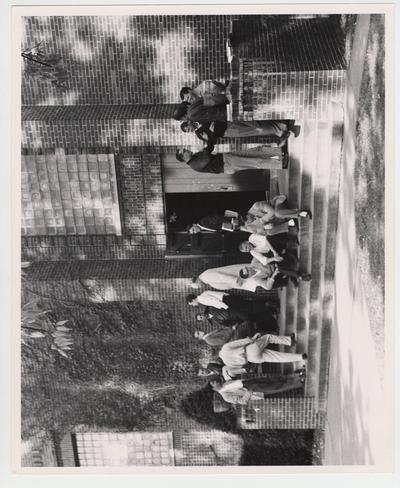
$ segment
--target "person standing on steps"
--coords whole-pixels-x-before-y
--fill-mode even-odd
[[[184,102],[193,103],[201,98],[205,106],[225,105],[230,102],[226,94],[226,89],[229,84],[229,79],[224,83],[214,80],[205,80],[195,88],[191,88],[186,86],[182,87],[180,91],[180,99]]]
[[[226,105],[229,104],[229,100],[224,96],[223,103],[219,103],[218,105],[208,106],[204,104],[204,99],[200,98],[191,103],[183,101],[173,113],[173,118],[178,121],[186,121],[188,120],[192,122],[205,123],[211,121],[225,122],[227,119],[227,112]]]
[[[214,391],[221,395],[225,402],[237,405],[245,405],[252,400],[263,400],[265,396],[272,395],[301,388],[304,386],[304,378],[301,374],[293,373],[295,374],[284,375],[274,378],[259,377],[257,378],[230,380],[223,382],[217,379],[210,381],[210,385]]]
[[[217,142],[218,138],[266,137],[276,137],[280,139],[278,146],[283,147],[292,133],[297,134],[292,124],[284,122],[269,120],[245,122],[245,121],[232,122],[228,121],[224,122],[218,121],[198,122],[194,122],[190,120],[185,120],[180,126],[182,131],[187,133],[192,132],[202,141],[206,143],[208,147],[214,147]]]
[[[208,269],[199,275],[192,284],[193,287],[197,287],[202,283],[208,285],[217,290],[224,290],[237,289],[250,291],[254,293],[258,287],[268,290],[272,289],[278,276],[282,277],[286,276],[302,281],[311,281],[311,275],[303,273],[293,269],[294,265],[298,262],[298,258],[292,257],[297,262],[293,264],[286,256],[283,260],[277,261],[275,257],[267,258],[267,265],[262,265],[255,257],[249,265],[237,264]]]
[[[194,337],[199,340],[203,341],[212,347],[221,346],[228,342],[239,339],[242,339],[248,337],[252,337],[257,333],[274,333],[277,329],[277,324],[275,320],[271,325],[274,330],[269,330],[265,327],[259,328],[255,322],[247,320],[240,323],[237,323],[231,326],[224,326],[207,333],[199,330],[195,331]]]
[[[213,173],[220,173],[233,174],[244,170],[269,169],[283,169],[288,162],[280,147],[258,146],[258,147],[236,152],[218,153],[214,154],[207,148],[201,151],[194,153],[187,149],[179,149],[176,154],[176,159],[181,162],[185,163],[193,170],[198,172]]]
[[[219,291],[215,291],[207,290],[197,296],[193,294],[189,294],[186,298],[188,305],[192,307],[205,306],[204,312],[196,317],[199,322],[207,319],[212,327],[230,326],[247,321],[254,322],[257,329],[254,333],[258,331],[271,332],[278,330],[277,320],[278,310],[278,306],[275,302],[256,300],[247,300],[240,296],[232,295]]]
[[[273,363],[277,363],[304,362],[307,358],[307,354],[289,353],[273,350],[268,347],[272,344],[276,344],[280,345],[291,346],[296,343],[295,335],[287,336],[280,336],[269,334],[262,335],[256,334],[251,338],[247,338],[229,342],[223,345],[219,353],[219,356],[228,368],[244,367],[248,362],[257,364],[266,362]]]

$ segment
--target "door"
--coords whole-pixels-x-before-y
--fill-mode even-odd
[[[265,191],[267,187],[268,172],[263,170],[248,170],[239,172],[232,175],[225,174],[201,173],[194,171],[186,164],[176,160],[175,154],[167,154],[162,156],[164,193],[186,193],[209,192],[224,192],[251,191]]]
[[[179,257],[229,254],[238,255],[238,244],[248,238],[248,233],[239,231],[231,232],[219,232],[203,231],[197,234],[189,234],[188,229],[191,225],[200,221],[202,217],[210,216],[223,215],[226,210],[234,210],[243,216],[256,201],[265,200],[265,191],[228,191],[223,192],[175,193],[166,193],[165,198],[168,231],[167,238],[167,257]]]

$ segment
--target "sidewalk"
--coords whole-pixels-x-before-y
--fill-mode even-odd
[[[391,440],[386,422],[388,418],[385,408],[383,392],[378,373],[374,345],[368,323],[368,316],[358,268],[354,207],[354,167],[356,162],[355,141],[357,114],[357,107],[369,27],[369,15],[358,16],[348,75],[348,85],[345,99],[344,114],[345,118],[341,176],[336,259],[335,291],[336,303],[335,320],[332,331],[324,465],[375,465],[374,470],[379,471],[387,469],[391,461]]]

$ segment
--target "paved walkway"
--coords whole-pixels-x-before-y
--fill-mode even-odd
[[[338,225],[335,286],[336,300],[336,319],[332,331],[325,455],[324,465],[375,465],[374,470],[381,471],[388,468],[391,458],[391,440],[387,427],[388,417],[376,362],[374,344],[371,335],[358,266],[354,208],[354,168],[356,160],[355,147],[355,135],[358,100],[367,42],[369,25],[369,15],[358,16],[348,76],[349,80],[345,101],[345,117]]]

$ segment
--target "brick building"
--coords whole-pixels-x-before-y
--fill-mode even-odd
[[[311,347],[310,381],[303,396],[266,399],[255,422],[243,422],[242,428],[313,429],[322,426],[325,381],[319,332],[329,329],[315,314],[316,304],[329,302],[329,283],[332,273],[326,242],[334,225],[341,121],[332,107],[341,100],[346,81],[340,34],[335,17],[300,18],[293,16],[198,16],[54,17],[23,17],[23,49],[29,49],[42,40],[46,54],[59,56],[67,75],[67,89],[61,90],[45,78],[30,74],[25,60],[22,83],[22,259],[33,263],[28,274],[38,290],[76,299],[81,292],[78,283],[95,284],[106,301],[162,300],[180,324],[195,324],[184,302],[192,276],[211,266],[244,261],[231,238],[208,246],[208,240],[189,239],[182,230],[208,210],[231,208],[243,212],[278,183],[292,201],[321,212],[309,230],[302,230],[301,262],[319,275],[307,292],[288,289],[283,298],[281,331],[298,331],[302,344]],[[289,144],[290,170],[237,176],[196,174],[179,166],[174,156],[177,147],[201,148],[193,135],[183,133],[172,118],[181,85],[193,86],[208,78],[232,80],[232,118],[241,120],[293,119],[302,126],[302,136]],[[181,457],[168,457],[169,464],[214,464],[213,452],[196,457],[188,439],[177,427],[182,420],[164,426],[165,439],[175,447],[180,444]],[[216,148],[221,152],[239,147],[237,141],[227,139]],[[329,147],[329,174],[322,164],[316,162]],[[268,141],[260,137],[240,140],[242,147]],[[233,58],[228,62],[226,42],[231,32]],[[187,419],[189,432],[207,431]],[[168,459],[158,451],[154,459]],[[210,432],[206,435],[219,438],[222,434]],[[94,439],[80,439],[80,445]],[[125,452],[124,459],[133,459]]]

